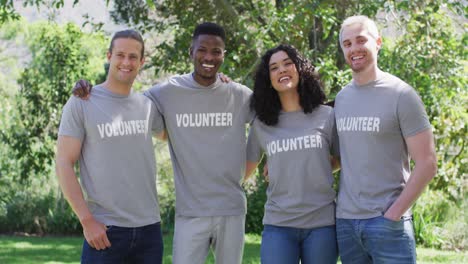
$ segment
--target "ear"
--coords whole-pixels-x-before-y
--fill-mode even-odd
[[[140,68],[142,68],[145,62],[145,56],[143,56],[140,62],[141,63]]]
[[[382,46],[382,39],[380,36],[376,39],[377,48],[378,52],[381,48]]]
[[[193,46],[190,46],[189,50],[189,54],[190,58],[194,59],[193,58]]]
[[[107,56],[108,63],[110,61],[112,54],[112,53],[108,51],[106,56]]]

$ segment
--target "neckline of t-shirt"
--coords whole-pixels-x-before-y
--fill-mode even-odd
[[[189,74],[192,82],[194,84],[193,88],[197,89],[195,90],[206,91],[210,91],[216,89],[220,84],[220,79],[217,75],[216,81],[212,84],[208,86],[205,86],[198,83],[193,76],[193,72]]]
[[[306,115],[306,113],[304,113],[304,111],[301,107],[301,109],[293,111],[289,111],[285,112],[287,111],[280,110],[280,114],[283,115],[291,115],[302,114]],[[311,114],[315,112],[324,106],[326,105],[321,104],[319,105],[312,110],[313,111],[307,114],[310,114]]]
[[[93,87],[93,90],[95,90],[104,94],[111,97],[115,98],[119,98],[124,99],[130,97],[133,92],[133,88],[128,95],[124,95],[115,93],[108,89],[102,85],[97,85]]]
[[[354,87],[361,88],[372,87],[379,83],[380,82],[388,77],[388,74],[389,73],[381,71],[383,72],[378,73],[377,78],[374,80],[362,85],[357,84],[354,80],[352,82]]]
[[[302,107],[301,109],[293,111],[286,111],[280,110],[280,114],[283,115],[295,115],[299,113],[304,113]]]

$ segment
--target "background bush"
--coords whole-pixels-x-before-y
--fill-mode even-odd
[[[265,180],[265,178],[262,174],[265,163],[265,159],[263,159],[254,175],[250,176],[253,177],[243,185],[246,192],[247,202],[247,208],[246,223],[245,228],[247,233],[252,233],[261,234],[263,227],[263,223],[262,223],[264,212],[264,207],[266,200],[266,193],[268,184]]]
[[[466,203],[457,204],[451,201],[446,193],[439,190],[426,190],[418,200],[413,208],[415,235],[417,243],[429,247],[433,247],[445,249],[460,249],[462,250],[466,248],[467,240],[468,228],[466,220]]]

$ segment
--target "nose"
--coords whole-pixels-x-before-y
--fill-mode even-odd
[[[126,57],[123,58],[122,63],[124,65],[130,65],[131,59],[130,58],[126,56]]]
[[[349,50],[352,52],[357,51],[361,48],[359,48],[358,45],[351,44],[349,48]]]
[[[207,52],[203,55],[205,56],[203,57],[205,61],[209,61],[213,60],[214,57],[212,53],[211,52]]]
[[[286,72],[286,67],[282,65],[280,65],[279,68],[279,73],[283,73]]]

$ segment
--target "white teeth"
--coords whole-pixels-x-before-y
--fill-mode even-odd
[[[364,57],[362,56],[356,56],[351,58],[353,59],[351,60],[356,60],[361,59]]]
[[[130,72],[130,70],[128,69],[120,69],[121,71],[126,72]]]
[[[202,64],[203,67],[212,68],[216,67],[214,65],[206,64]]]
[[[284,76],[286,77],[281,77],[279,80],[279,82],[282,82],[284,80],[288,80],[291,78]]]

